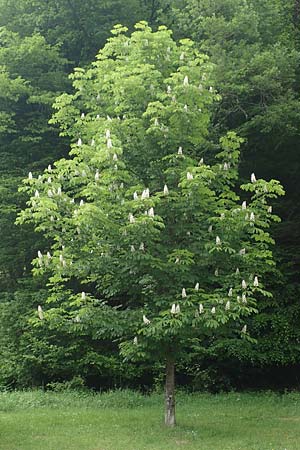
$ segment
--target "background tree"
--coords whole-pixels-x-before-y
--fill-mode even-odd
[[[54,159],[63,152],[63,141],[57,142],[57,131],[47,123],[51,114],[51,105],[57,94],[61,92],[67,88],[67,81],[64,72],[66,60],[60,57],[57,48],[51,48],[42,37],[37,35],[21,40],[17,34],[1,29],[0,37],[2,45],[0,51],[0,62],[2,69],[0,115],[2,119],[1,130],[1,187],[2,191],[1,202],[1,227],[2,237],[0,253],[1,281],[4,286],[15,288],[17,279],[22,277],[24,266],[28,266],[27,273],[30,273],[30,246],[26,242],[30,235],[24,236],[22,231],[13,226],[18,206],[21,202],[21,197],[17,192],[20,181],[28,171],[32,164],[42,167]],[[19,252],[16,259],[15,250],[16,246]],[[29,259],[26,255],[28,249]]]
[[[73,75],[74,95],[64,94],[56,101],[57,112],[52,121],[59,123],[63,134],[73,139],[69,159],[61,159],[36,179],[30,172],[24,190],[32,195],[26,210],[21,213],[19,222],[33,222],[52,244],[47,253],[37,252],[35,273],[46,273],[52,288],[49,305],[38,308],[39,320],[48,319],[55,324],[69,322],[71,327],[98,326],[98,334],[121,340],[121,352],[127,358],[158,359],[166,363],[165,424],[173,426],[175,422],[174,378],[175,362],[188,352],[191,345],[202,341],[217,328],[236,322],[229,333],[240,333],[249,339],[244,318],[255,312],[256,299],[261,296],[270,296],[261,279],[273,266],[269,245],[274,243],[267,231],[272,220],[279,220],[272,212],[268,201],[284,193],[277,181],[256,180],[255,175],[241,188],[250,194],[249,206],[232,190],[237,180],[240,139],[233,133],[221,139],[221,149],[208,141],[208,129],[211,104],[218,96],[211,84],[211,66],[206,57],[198,52],[190,40],[182,40],[178,46],[164,26],[154,33],[144,21],[136,25],[137,30],[128,38],[125,33],[128,29],[117,24],[113,31],[114,35],[100,52],[94,65],[89,70],[77,69]],[[204,163],[204,154],[210,162]]]
[[[87,0],[83,2],[76,0],[55,0],[50,2],[43,0],[36,2],[29,0],[22,0],[16,3],[10,0],[0,0],[0,25],[5,26],[10,30],[17,32],[23,37],[38,33],[42,34],[48,44],[53,45],[59,44],[63,55],[75,65],[89,63],[104,44],[112,26],[118,22],[126,23],[131,29],[137,20],[145,19],[154,24],[157,14],[162,5],[164,10],[167,5],[159,0],[129,0],[125,2],[121,0],[111,0],[104,2],[100,0]]]
[[[20,380],[21,367],[24,361],[30,361],[30,355],[24,355],[25,345],[19,345],[24,331],[26,317],[31,313],[31,302],[37,296],[42,295],[40,286],[31,280],[31,261],[38,247],[44,245],[42,236],[34,235],[32,227],[17,228],[14,223],[18,212],[24,205],[24,198],[18,191],[20,182],[32,167],[41,168],[64,154],[65,145],[62,139],[58,140],[58,132],[53,126],[49,126],[48,121],[51,115],[51,105],[58,94],[67,89],[68,81],[65,73],[68,62],[60,56],[58,48],[49,46],[41,35],[36,35],[21,39],[18,34],[1,27],[0,34],[1,97],[0,101],[1,173],[0,171],[1,207],[0,228],[1,232],[0,255],[0,287],[1,297],[0,310],[1,360],[1,384],[11,384],[13,378]],[[14,370],[19,363],[19,370]],[[35,370],[31,367],[33,375]]]

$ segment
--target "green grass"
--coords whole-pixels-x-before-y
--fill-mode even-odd
[[[190,395],[179,393],[177,399],[177,416],[178,426],[174,429],[166,429],[163,424],[162,396],[156,394],[146,397],[134,392],[120,391],[101,394],[80,393],[72,392],[59,393],[25,392],[0,393],[0,450],[171,450],[178,449],[203,450],[300,450],[300,394],[296,393],[280,395],[270,393],[264,394],[239,394],[235,393],[218,395],[198,394]]]

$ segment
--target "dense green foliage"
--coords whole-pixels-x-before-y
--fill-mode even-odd
[[[199,43],[200,48],[207,52],[216,66],[216,83],[222,97],[220,107],[215,110],[215,126],[224,130],[233,128],[246,139],[243,155],[243,175],[250,170],[264,177],[270,174],[282,182],[286,190],[286,198],[276,205],[283,221],[275,230],[278,244],[278,266],[280,273],[270,280],[275,296],[273,300],[262,303],[261,314],[256,317],[254,326],[260,338],[258,344],[248,352],[239,352],[239,358],[260,365],[291,365],[299,362],[299,304],[296,299],[299,295],[299,283],[297,277],[299,262],[299,223],[300,219],[299,200],[299,112],[300,108],[299,89],[299,64],[300,60],[299,33],[299,22],[295,23],[297,2],[270,2],[266,0],[246,1],[233,0],[207,1],[200,2],[192,1],[181,2],[180,9],[175,7],[170,19],[178,37],[191,37]]]
[[[63,135],[68,135],[73,140],[69,157],[58,160],[37,177],[30,172],[22,190],[30,195],[28,206],[19,216],[19,223],[34,223],[36,231],[42,232],[49,241],[49,250],[43,254],[40,250],[34,262],[36,275],[45,275],[52,289],[45,304],[38,306],[40,322],[49,321],[50,327],[86,330],[92,325],[98,338],[119,340],[123,356],[134,359],[183,360],[191,347],[206,341],[207,329],[216,330],[235,320],[244,337],[248,336],[244,318],[255,312],[256,301],[263,296],[272,296],[264,287],[264,275],[273,268],[272,253],[269,248],[273,241],[268,232],[271,223],[279,220],[272,212],[271,201],[284,193],[278,181],[256,180],[255,175],[240,188],[249,194],[249,202],[241,201],[234,191],[238,172],[240,139],[233,132],[220,139],[220,147],[213,156],[208,131],[211,103],[218,98],[210,82],[212,68],[206,57],[195,50],[192,40],[181,40],[178,46],[171,37],[171,32],[161,25],[155,34],[145,22],[139,22],[130,38],[125,35],[127,29],[118,25],[111,31],[114,35],[97,56],[97,62],[87,70],[77,68],[72,75],[74,94],[59,96],[54,106],[57,111],[52,120],[59,123]],[[205,158],[210,158],[211,164],[205,163]]]
[[[58,48],[49,46],[43,37],[38,35],[27,37],[23,40],[16,34],[2,28],[0,32],[1,102],[0,108],[1,162],[1,245],[0,258],[1,276],[0,285],[9,288],[15,287],[17,279],[21,277],[24,270],[30,272],[30,253],[30,246],[26,242],[25,231],[14,228],[13,224],[16,211],[22,200],[17,193],[18,184],[26,172],[28,167],[43,165],[48,161],[55,159],[63,150],[63,143],[57,143],[57,132],[47,124],[51,113],[51,106],[56,96],[67,87],[67,78],[65,74],[66,60],[59,55]],[[17,247],[19,252],[14,254]]]
[[[48,249],[49,243],[39,234],[34,234],[31,226],[15,227],[16,212],[24,205],[24,196],[16,192],[21,180],[30,171],[36,173],[66,153],[71,138],[58,138],[57,128],[48,122],[53,112],[51,106],[56,96],[65,91],[73,92],[67,76],[74,66],[89,63],[104,44],[113,25],[120,22],[131,29],[136,20],[145,19],[154,24],[165,23],[173,29],[175,38],[192,37],[201,52],[208,53],[214,65],[213,84],[223,98],[211,108],[213,126],[209,130],[212,142],[229,130],[234,130],[246,139],[242,149],[240,182],[244,182],[253,170],[259,177],[279,179],[286,189],[286,196],[275,204],[276,210],[283,220],[273,228],[278,246],[276,250],[277,268],[266,280],[266,286],[275,296],[259,301],[259,313],[249,323],[252,335],[258,339],[256,345],[225,338],[216,345],[214,339],[209,339],[209,346],[193,346],[193,358],[184,362],[178,370],[181,382],[214,389],[247,384],[269,386],[278,376],[280,385],[287,386],[296,380],[291,369],[299,364],[299,280],[297,275],[299,263],[299,128],[299,5],[297,1],[241,0],[212,1],[176,0],[167,2],[151,1],[132,1],[84,2],[70,1],[48,2],[23,0],[17,3],[3,0],[0,4],[0,24],[7,27],[1,29],[0,48],[1,83],[0,105],[1,163],[0,276],[1,296],[0,319],[0,383],[10,385],[44,384],[52,380],[69,379],[80,373],[91,385],[120,385],[132,382],[149,384],[160,369],[154,367],[126,365],[117,355],[117,343],[108,341],[90,332],[72,332],[60,328],[48,330],[33,326],[32,318],[36,313],[36,306],[47,299],[46,278],[32,279],[30,262],[40,250]]]
[[[105,2],[101,0],[87,0],[83,2],[79,0],[40,1],[36,3],[31,0],[22,0],[16,4],[13,0],[0,0],[0,26],[5,26],[11,30],[18,32],[23,37],[36,33],[40,33],[50,45],[60,45],[62,54],[68,58],[72,63],[77,64],[90,61],[104,44],[113,25],[124,22],[130,28],[139,20],[146,20],[152,23],[156,21],[159,8],[169,8],[158,0],[109,0]]]

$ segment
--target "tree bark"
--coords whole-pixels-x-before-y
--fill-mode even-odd
[[[300,0],[295,0],[294,7],[294,16],[293,18],[295,27],[299,26],[299,22],[300,8]]]
[[[165,393],[165,425],[171,427],[175,426],[176,421],[175,420],[175,360],[169,355],[166,360],[166,370]]]

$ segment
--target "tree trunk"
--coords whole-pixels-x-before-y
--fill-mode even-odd
[[[166,370],[165,393],[165,425],[172,427],[175,425],[175,367],[175,362],[172,357],[168,356],[166,362]]]
[[[300,0],[295,0],[294,7],[294,16],[293,18],[295,27],[299,26],[299,22],[300,8]]]

